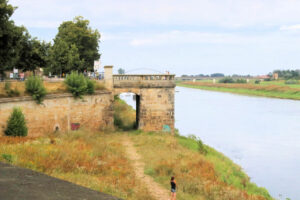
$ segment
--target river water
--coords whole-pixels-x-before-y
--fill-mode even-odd
[[[175,102],[175,124],[181,134],[184,135],[193,134],[200,137],[206,144],[213,147],[232,159],[235,163],[239,164],[257,185],[265,187],[271,194],[275,198],[284,199],[288,197],[294,200],[300,200],[300,101],[245,96],[226,93],[207,91],[180,87],[176,87]]]
[[[232,159],[235,163],[239,164],[250,177],[252,182],[267,189],[273,197],[280,199],[284,199],[288,197],[294,200],[300,200],[300,101],[245,96],[232,94],[179,87],[176,87],[175,100],[175,125],[181,135],[186,135],[193,134],[201,138],[204,143],[216,149]],[[124,94],[121,97],[134,107],[135,103],[130,95]]]

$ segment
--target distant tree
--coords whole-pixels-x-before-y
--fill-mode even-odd
[[[48,58],[50,46],[51,46],[50,43],[42,42],[40,41],[36,38],[31,38],[31,37],[27,31],[28,30],[25,30],[23,35],[18,46],[17,55],[15,65],[15,67],[24,71],[33,71],[40,67],[44,68],[48,66]]]
[[[300,79],[300,71],[298,70],[275,70],[274,69],[273,74],[276,73],[278,73],[279,78],[282,78],[287,80],[290,79]],[[271,75],[272,77],[272,73],[270,73]]]
[[[84,71],[84,64],[83,60],[80,59],[80,55],[79,54],[78,49],[75,44],[73,44],[69,46],[66,42],[62,40],[58,40],[51,48],[49,53],[50,55],[50,64],[47,70],[47,72],[51,72],[53,74],[60,75],[63,73],[67,74],[71,72],[72,71]]]
[[[69,66],[67,71],[74,71],[79,70],[77,71],[82,72],[85,70],[93,70],[94,60],[98,60],[100,58],[99,49],[99,44],[100,34],[97,30],[93,30],[89,25],[89,21],[84,19],[81,16],[75,17],[73,21],[66,21],[62,23],[59,27],[58,32],[54,40],[54,52],[58,53],[60,54],[56,55],[59,59],[59,61],[53,60],[59,64],[65,64],[74,62],[75,65]],[[68,51],[71,50],[76,54],[70,57],[66,51]],[[61,72],[64,66],[54,66],[55,69],[60,68]]]
[[[209,76],[213,77],[222,77],[226,76],[222,73],[214,73]]]
[[[23,27],[19,27],[15,25],[13,21],[9,19],[13,14],[16,8],[9,4],[7,0],[0,0],[0,74],[2,74],[7,70],[12,70],[14,62],[15,62],[17,54],[17,47],[22,36],[24,29]]]
[[[217,82],[222,83],[234,83],[235,82],[234,79],[233,79],[230,77],[226,77],[221,79]]]
[[[121,68],[118,69],[118,74],[125,74],[125,70]]]

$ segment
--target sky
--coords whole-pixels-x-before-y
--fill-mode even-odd
[[[227,74],[249,74],[253,75],[266,74],[276,69],[300,69],[300,0],[150,0],[47,0],[10,0],[9,3],[18,7],[12,18],[17,25],[24,25],[34,37],[51,42],[56,35],[59,25],[64,21],[70,21],[76,16],[82,16],[90,21],[90,26],[94,29],[98,29],[101,34],[100,45],[101,65],[113,65],[116,73],[118,68],[124,68],[127,73],[163,73],[167,71],[178,75],[187,74],[208,74],[219,72]]]

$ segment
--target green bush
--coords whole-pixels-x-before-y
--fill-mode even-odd
[[[234,83],[235,82],[234,79],[233,79],[229,77],[226,77],[221,79],[217,82],[222,83]]]
[[[70,73],[72,74],[67,75],[66,80],[65,78],[65,83],[67,86],[68,91],[72,93],[75,98],[82,98],[83,95],[87,93],[87,88],[88,88],[86,79],[82,73],[74,72]]]
[[[5,82],[5,84],[4,88],[7,95],[8,96],[10,97],[19,96],[20,94],[19,90],[17,88],[13,89],[11,89],[11,83],[7,82]]]
[[[265,78],[264,81],[272,81],[272,79],[270,78]]]
[[[87,78],[86,80],[87,84],[87,94],[94,94],[95,93],[95,89],[96,85],[95,81]]]
[[[205,146],[200,138],[198,138],[197,141],[198,147],[198,151],[202,154],[206,155],[207,154],[207,150],[206,150]]]
[[[30,94],[35,101],[39,104],[41,104],[43,100],[47,93],[45,88],[43,84],[43,82],[41,78],[37,76],[30,76],[25,82],[25,84],[26,92]]]
[[[261,81],[259,80],[255,80],[255,84],[260,84]]]
[[[298,80],[290,79],[288,80],[287,81],[286,79],[285,84],[297,84],[300,82]]]
[[[10,136],[27,136],[28,130],[26,124],[25,118],[23,114],[21,109],[19,108],[14,108],[12,113],[7,122],[7,126],[5,131],[5,135]]]
[[[12,163],[12,155],[8,154],[2,154],[2,158],[7,161],[7,162]]]
[[[238,83],[242,83],[243,84],[248,82],[244,79],[238,79],[234,82]]]

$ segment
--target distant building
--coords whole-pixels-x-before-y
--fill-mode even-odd
[[[278,80],[279,75],[277,74],[279,73],[273,73],[273,77],[272,75],[273,79]]]
[[[257,76],[256,78],[262,80],[263,81],[265,79],[271,78],[267,75],[259,75],[261,76]]]
[[[99,73],[104,70],[101,68],[101,64],[100,60],[96,60],[98,61],[94,61],[94,72],[97,72]]]

